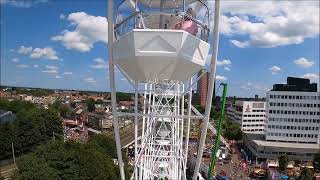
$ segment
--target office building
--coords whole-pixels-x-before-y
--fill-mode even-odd
[[[229,105],[227,108],[227,114],[230,119],[240,125],[243,132],[252,133],[257,133],[262,134],[264,133],[265,123],[265,111],[266,103],[262,101],[235,101],[235,104]]]
[[[292,78],[288,78],[288,85],[274,85],[274,87],[271,91],[267,92],[267,100],[268,104],[267,113],[266,140],[271,141],[293,142],[302,143],[320,143],[319,131],[320,119],[320,102],[319,92],[316,92],[316,84],[310,84],[309,79]]]
[[[317,84],[312,83],[307,79],[288,77],[287,80],[287,84],[275,84],[272,90],[267,93],[266,123],[264,136],[257,136],[249,134],[245,134],[244,138],[244,142],[247,149],[252,156],[258,159],[276,159],[282,155],[287,155],[290,159],[294,160],[309,161],[313,159],[313,154],[320,152],[320,94],[317,90]]]

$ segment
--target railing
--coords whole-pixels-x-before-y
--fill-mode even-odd
[[[197,30],[192,34],[197,37],[204,41],[208,42],[209,33],[210,31],[207,25],[194,18],[183,12],[165,12],[135,12],[130,15],[122,20],[114,27],[115,31],[115,35],[116,39],[130,32],[134,29],[168,29],[183,30],[183,23],[188,21],[192,21],[192,26],[196,25]]]

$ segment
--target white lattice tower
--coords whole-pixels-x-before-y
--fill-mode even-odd
[[[182,95],[184,88],[184,84],[175,83],[171,84],[145,84],[145,108],[143,111],[150,115],[149,117],[145,117],[143,121],[143,130],[141,144],[138,155],[137,167],[139,170],[139,179],[151,179],[165,177],[169,179],[181,179],[186,158],[184,150],[183,141],[184,124],[183,119],[176,116],[183,116],[184,112],[180,109],[182,109],[184,97]]]

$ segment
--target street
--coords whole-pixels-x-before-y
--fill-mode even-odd
[[[231,177],[232,180],[246,180],[250,179],[246,173],[243,170],[240,165],[240,160],[238,160],[242,158],[236,153],[232,153],[234,154],[231,154],[231,160],[226,164],[220,165],[218,161],[216,165],[216,170],[217,174],[220,174],[221,171],[224,171],[227,175],[227,176]]]

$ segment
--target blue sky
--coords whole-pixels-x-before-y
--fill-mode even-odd
[[[109,91],[107,60],[107,23],[104,18],[107,13],[107,1],[45,1],[13,1],[1,0],[1,85],[7,85],[51,88],[73,89],[103,91]],[[309,78],[314,82],[319,82],[319,7],[319,3],[315,1],[291,2],[283,1],[279,2],[267,1],[260,2],[228,1],[222,3],[221,8],[220,38],[217,73],[217,82],[226,81],[229,85],[229,95],[251,97],[255,94],[265,97],[265,93],[275,83],[284,83],[287,76],[305,77]],[[127,81],[118,72],[116,77],[117,89],[121,91],[128,91],[132,89]],[[213,8],[212,2],[209,2],[209,6]]]

